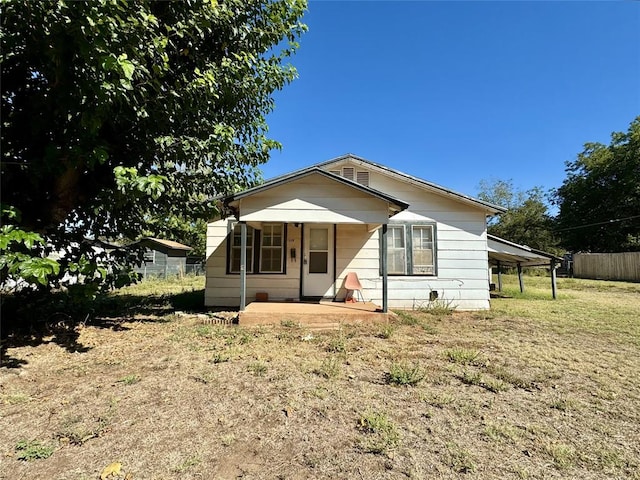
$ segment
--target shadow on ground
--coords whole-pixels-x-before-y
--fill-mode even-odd
[[[179,311],[189,315],[208,311],[204,306],[204,289],[174,294],[154,295],[141,295],[119,294],[105,296],[90,302],[75,303],[62,292],[35,299],[29,299],[25,297],[3,297],[0,338],[0,367],[9,368],[19,368],[27,363],[25,360],[14,358],[8,353],[9,349],[29,346],[34,347],[39,345],[53,343],[72,353],[83,353],[91,349],[79,343],[80,329],[87,325],[119,331],[128,329],[127,324],[133,322],[164,322],[169,320],[169,316]]]

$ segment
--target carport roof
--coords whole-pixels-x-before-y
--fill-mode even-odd
[[[549,265],[552,261],[559,262],[563,259],[553,254],[522,245],[488,234],[487,237],[489,262],[495,265],[499,262],[504,265],[538,266]]]

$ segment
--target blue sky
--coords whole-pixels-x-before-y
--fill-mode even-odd
[[[311,1],[304,20],[310,29],[300,40],[300,49],[291,62],[299,71],[299,78],[276,95],[276,109],[268,118],[270,136],[284,145],[263,168],[265,179],[350,152],[469,195],[476,195],[480,179],[513,179],[516,188],[558,187],[565,177],[565,161],[573,160],[587,141],[609,142],[611,131],[626,131],[631,121],[640,113],[640,2],[485,2]]]

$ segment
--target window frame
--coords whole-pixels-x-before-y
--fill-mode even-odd
[[[247,234],[251,228],[252,234],[252,242],[247,241],[247,267],[246,274],[251,275],[282,275],[286,274],[287,259],[286,254],[287,237],[288,233],[287,223],[279,222],[270,222],[262,225],[278,225],[282,226],[281,265],[281,271],[261,271],[262,249],[263,244],[262,235],[262,231],[247,225]],[[225,262],[227,275],[240,275],[240,270],[236,271],[232,270],[233,258],[232,259],[233,250],[238,250],[242,247],[233,246],[233,240],[236,227],[240,227],[240,222],[236,221],[229,221],[227,225],[226,254]]]
[[[240,250],[242,246],[234,246],[233,241],[236,233],[235,232],[236,227],[240,228],[240,222],[229,222],[228,226],[227,247],[227,258],[226,264],[227,274],[240,274],[240,269],[236,270],[233,270],[233,254],[234,250]],[[252,273],[255,265],[255,256],[254,254],[255,250],[256,230],[247,225],[247,240],[249,240],[249,230],[250,228],[252,233],[251,238],[251,243],[247,242],[247,266],[246,273]],[[241,236],[240,232],[237,233]]]
[[[280,274],[284,272],[285,246],[286,241],[285,234],[286,231],[284,223],[264,223],[260,232],[260,246],[259,253],[258,272],[262,274]],[[274,250],[280,250],[280,270],[263,270],[262,259],[263,261],[263,252],[265,249]],[[279,246],[269,245],[268,246],[264,245],[264,240],[268,237],[273,238],[273,227],[280,227],[281,231],[280,232],[281,241]],[[269,236],[264,234],[266,227],[271,228],[271,235]]]
[[[143,255],[143,260],[144,264],[155,264],[156,254],[156,250],[147,247]]]
[[[389,228],[401,228],[404,241],[404,252],[405,256],[404,273],[397,273],[387,272],[387,276],[398,277],[406,276],[415,277],[438,277],[437,233],[437,226],[436,222],[406,222],[397,221],[388,223],[387,240],[388,243]],[[414,269],[413,252],[413,227],[431,227],[432,238],[433,273],[413,273]],[[380,275],[382,275],[382,246],[383,236],[380,234]],[[389,247],[387,244],[387,269],[389,265]]]

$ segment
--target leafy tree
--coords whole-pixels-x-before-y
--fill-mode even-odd
[[[599,143],[587,143],[575,161],[567,162],[567,177],[555,194],[555,201],[559,207],[558,228],[564,247],[573,251],[613,252],[620,251],[640,251],[640,116],[633,120],[627,132],[613,132],[609,146]]]
[[[168,2],[118,0],[87,2],[0,0],[2,10],[1,49],[2,101],[1,180],[3,211],[0,250],[1,283],[20,277],[45,287],[55,287],[66,272],[81,273],[98,287],[126,282],[130,277],[120,275],[133,258],[122,251],[110,256],[85,238],[132,239],[157,228],[157,218],[178,218],[194,224],[215,214],[212,196],[254,184],[258,168],[280,144],[268,138],[265,117],[274,107],[272,93],[295,79],[296,70],[285,61],[297,48],[296,41],[306,27],[299,21],[306,7],[305,0],[191,0]],[[50,252],[62,252],[60,260],[44,259]]]
[[[478,198],[508,208],[507,212],[490,219],[488,229],[489,233],[510,241],[548,252],[558,252],[557,240],[553,232],[554,221],[548,212],[546,196],[541,187],[535,187],[527,191],[515,190],[512,180],[496,180],[490,181],[484,180],[480,182]]]

